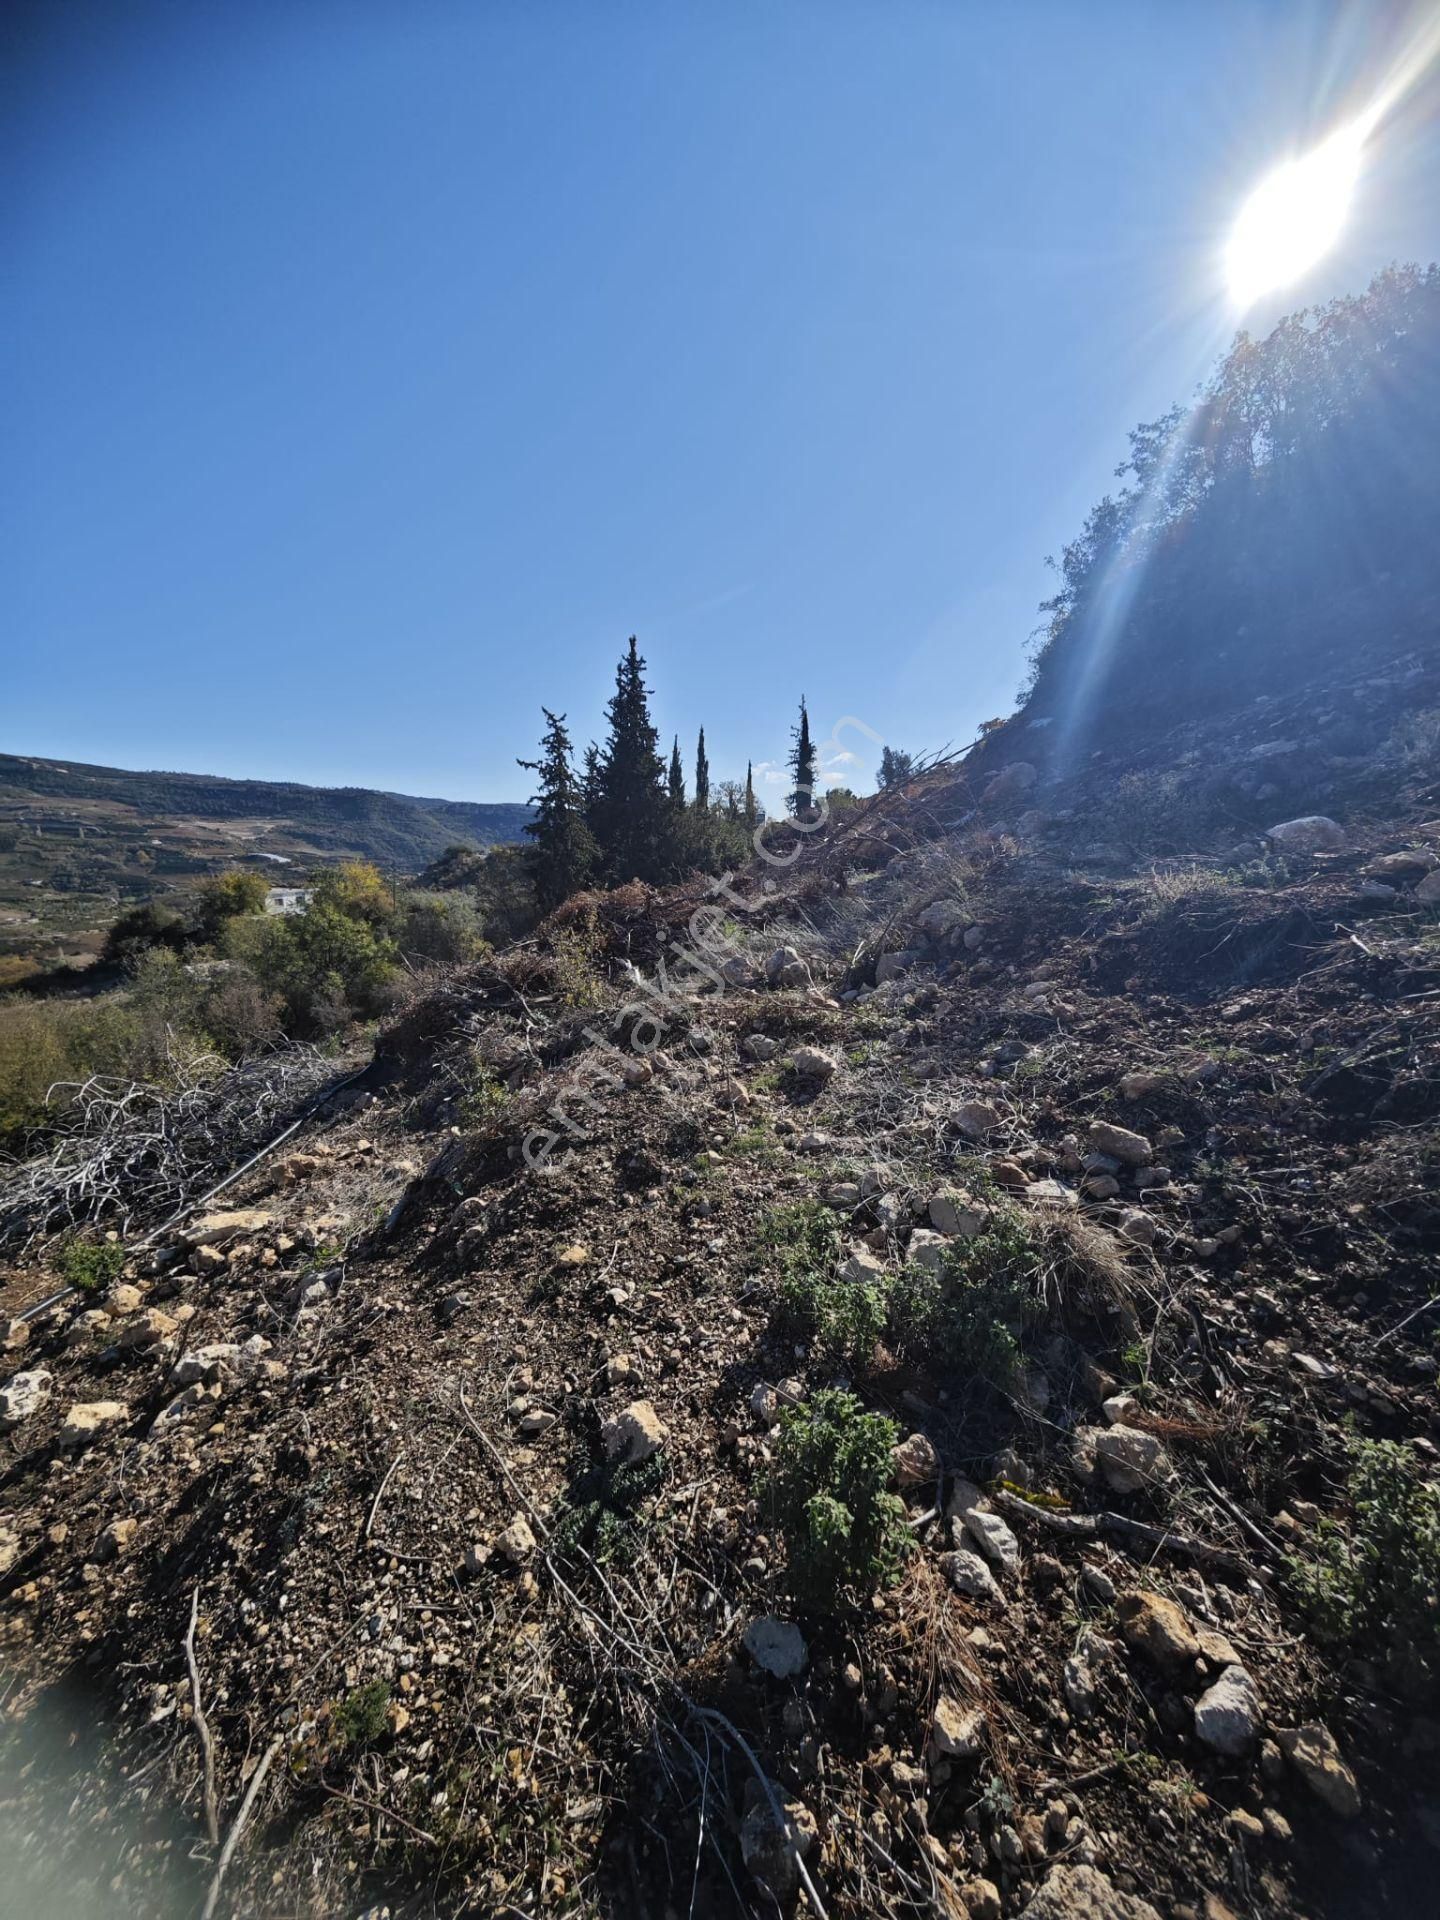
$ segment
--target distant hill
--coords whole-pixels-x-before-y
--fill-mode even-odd
[[[531,812],[515,803],[475,803],[410,796],[360,788],[322,788],[298,784],[170,772],[139,772],[40,757],[0,755],[0,826],[29,835],[75,839],[94,852],[105,842],[140,839],[161,851],[192,858],[267,856],[278,863],[348,855],[367,857],[390,869],[417,871],[457,841],[479,846],[519,841]]]

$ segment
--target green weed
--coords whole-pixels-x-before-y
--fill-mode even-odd
[[[765,1489],[777,1527],[786,1542],[788,1574],[792,1590],[806,1604],[828,1607],[839,1593],[865,1593],[896,1572],[909,1543],[902,1503],[889,1489],[891,1450],[899,1436],[893,1421],[865,1412],[857,1397],[837,1389],[818,1392],[807,1405],[790,1410],[782,1419],[775,1462]]]

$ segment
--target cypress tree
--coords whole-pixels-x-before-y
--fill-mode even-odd
[[[663,877],[670,835],[664,764],[658,749],[658,735],[650,715],[643,659],[633,636],[617,669],[615,693],[607,706],[610,734],[598,759],[595,827],[610,878],[621,884],[635,877],[649,882]]]
[[[599,750],[593,740],[584,751],[580,781],[582,805],[586,820],[593,830],[595,815],[599,800],[600,783],[599,778]]]
[[[816,784],[816,753],[811,739],[806,701],[802,695],[798,723],[792,730],[792,747],[788,762],[794,781],[794,789],[788,797],[789,811],[798,818],[806,817],[815,810],[814,796]]]
[[[537,815],[524,829],[534,840],[531,861],[537,900],[546,911],[558,905],[592,879],[596,863],[596,846],[584,819],[582,789],[573,769],[571,744],[564,717],[542,708],[546,724],[539,761],[518,760],[519,766],[537,774],[539,790],[531,799]]]
[[[677,734],[673,741],[668,778],[668,787],[670,803],[678,810],[684,808],[685,802],[684,779]]]
[[[753,829],[758,823],[758,812],[754,788],[752,763],[747,761],[747,771],[745,785],[744,808],[744,822],[747,829]]]
[[[706,754],[704,730],[702,726],[699,731],[695,776],[695,807],[697,812],[708,813],[710,805],[710,776],[708,759]]]

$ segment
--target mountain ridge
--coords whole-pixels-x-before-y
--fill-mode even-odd
[[[296,781],[272,781],[169,770],[133,770],[67,759],[0,753],[0,809],[12,819],[28,804],[60,801],[74,805],[120,807],[161,820],[257,821],[251,839],[274,838],[322,856],[348,853],[418,869],[458,840],[478,846],[519,842],[531,810],[523,804],[460,801],[364,787],[324,787]],[[249,845],[236,851],[266,851]],[[87,825],[77,816],[77,832]]]

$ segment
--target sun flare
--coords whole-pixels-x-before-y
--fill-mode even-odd
[[[1236,306],[1247,307],[1264,295],[1296,281],[1334,246],[1344,227],[1356,185],[1367,128],[1362,120],[1343,128],[1307,154],[1279,166],[1261,182],[1246,201],[1232,229],[1225,260],[1227,284]]]

